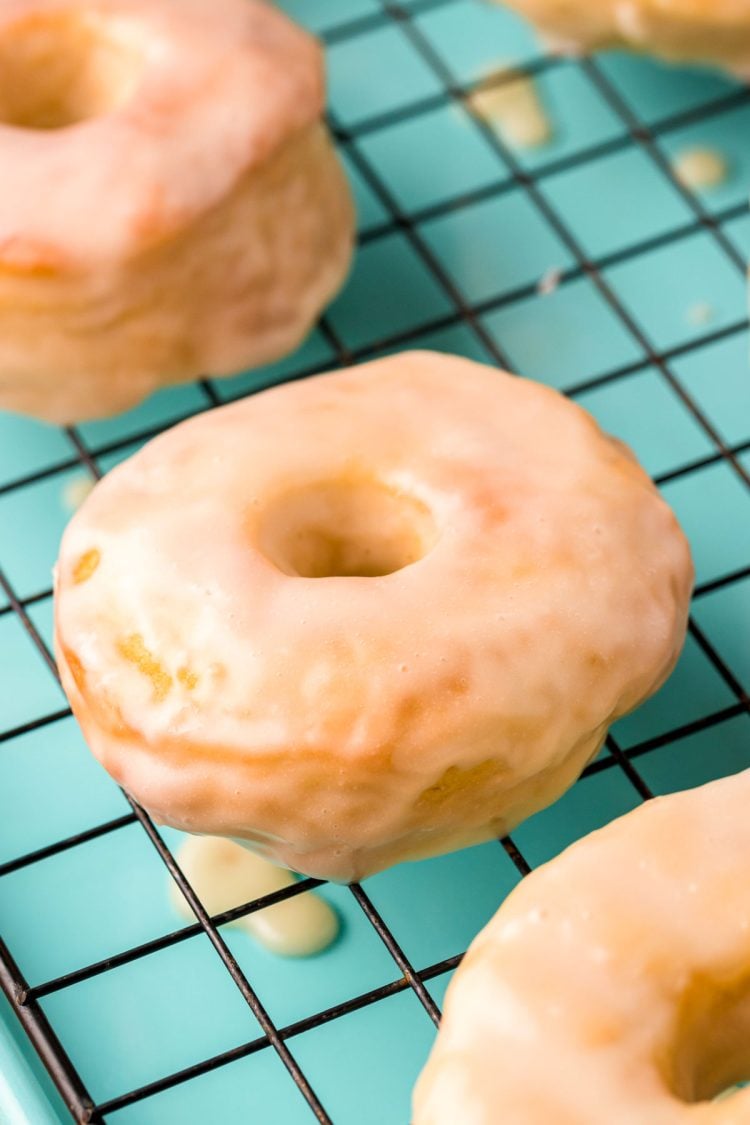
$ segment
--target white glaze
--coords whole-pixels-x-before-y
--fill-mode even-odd
[[[725,157],[717,150],[705,147],[698,147],[684,150],[676,154],[672,162],[672,168],[678,180],[687,187],[695,191],[707,190],[719,186],[727,180],[728,168]]]
[[[94,488],[95,480],[91,477],[80,474],[75,476],[66,483],[63,489],[63,504],[68,510],[73,511],[78,509]]]
[[[209,914],[215,915],[293,885],[296,881],[290,872],[271,863],[237,843],[224,838],[189,836],[175,854],[178,864]],[[313,891],[307,891],[238,919],[235,923],[271,951],[279,955],[297,957],[317,954],[329,946],[338,934],[338,917],[328,903]],[[173,906],[185,919],[194,920],[193,914],[174,881],[169,881],[169,893]]]
[[[750,843],[750,771],[688,792],[652,801],[585,838],[523,880],[471,946],[449,987],[440,1034],[415,1090],[413,1125],[627,1125],[749,1125],[750,1089],[713,1101],[714,1096],[750,1072],[750,886],[746,877]]]
[[[56,646],[63,683],[90,746],[108,770],[159,819],[190,831],[244,838],[275,862],[318,877],[351,881],[400,860],[434,854],[497,836],[560,795],[598,751],[609,723],[649,695],[669,674],[683,643],[692,570],[687,543],[667,505],[626,448],[605,436],[587,413],[548,388],[451,356],[405,353],[353,369],[284,386],[185,422],[148,445],[99,484],[65,531],[57,573]],[[357,550],[368,574],[387,558],[407,564],[381,577],[350,577]],[[341,564],[340,576],[300,577],[316,559]]]
[[[158,386],[206,374],[221,375],[276,359],[296,347],[343,278],[352,252],[353,214],[346,182],[321,119],[324,71],[319,45],[272,6],[257,0],[32,0],[6,0],[0,8],[0,405],[55,421],[73,421],[126,409]],[[76,51],[84,62],[94,50],[99,37],[134,59],[135,77],[116,104],[64,128],[18,127],[17,94]],[[102,88],[78,96],[106,102],[107,84],[122,82],[110,53],[94,75]],[[74,74],[59,75],[58,101],[64,106]],[[19,53],[28,59],[12,83],[2,84]],[[54,102],[44,113],[63,112]]]
[[[507,77],[507,68],[499,67],[496,73],[492,75],[469,96],[467,102],[472,112],[489,122],[507,144],[522,148],[535,148],[550,143],[553,133],[549,118],[540,99],[534,80],[528,76],[520,75],[511,79]],[[504,80],[496,80],[506,73]]]
[[[549,296],[555,293],[561,283],[563,272],[560,267],[550,267],[539,280],[536,287],[537,293],[541,296]]]
[[[704,301],[697,301],[688,308],[686,320],[692,325],[699,326],[704,326],[711,323],[716,318],[716,310],[714,306],[708,302]]]
[[[557,42],[583,49],[620,45],[651,51],[671,59],[720,65],[742,77],[750,75],[750,6],[746,0],[506,0],[509,5],[538,23],[543,32]]]

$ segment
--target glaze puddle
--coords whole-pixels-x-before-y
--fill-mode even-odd
[[[500,67],[489,75],[467,99],[467,105],[472,112],[492,125],[507,144],[520,148],[534,148],[546,145],[552,140],[553,130],[532,78],[520,74],[516,76],[505,67]],[[505,73],[505,80],[500,79]]]
[[[188,836],[176,853],[177,862],[209,913],[218,914],[249,901],[293,885],[298,881],[291,872],[277,866],[230,839],[204,836]],[[268,950],[281,956],[292,957],[312,956],[324,950],[335,940],[339,930],[338,917],[329,904],[313,891],[307,891],[239,919],[233,924],[243,929]],[[181,916],[193,922],[193,914],[175,883],[170,880],[170,901]]]

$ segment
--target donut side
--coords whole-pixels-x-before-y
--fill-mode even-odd
[[[325,127],[316,122],[291,138],[264,163],[245,172],[228,195],[182,231],[164,240],[143,237],[147,249],[91,271],[55,261],[55,255],[0,263],[0,403],[5,407],[62,424],[128,409],[159,386],[206,376],[221,376],[278,359],[301,343],[324,305],[338,290],[348,270],[353,244],[353,210],[348,186]],[[143,213],[140,223],[159,222],[157,198],[153,215]]]

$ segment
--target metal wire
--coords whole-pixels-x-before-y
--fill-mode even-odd
[[[390,954],[397,976],[390,983],[280,1028],[276,1026],[218,932],[221,925],[320,885],[312,878],[213,916],[208,915],[146,813],[131,800],[131,812],[0,864],[1,877],[128,826],[139,824],[192,908],[196,922],[48,981],[30,986],[6,946],[0,942],[0,983],[76,1122],[100,1122],[121,1109],[243,1057],[270,1048],[276,1051],[319,1123],[331,1120],[287,1043],[296,1036],[403,990],[411,990],[435,1024],[441,1014],[425,983],[457,966],[462,954],[420,969],[414,967],[362,887],[351,886],[352,896]],[[483,324],[483,315],[534,294],[534,284],[476,302],[467,302],[420,233],[422,222],[520,187],[567,248],[574,263],[560,275],[560,286],[586,276],[642,351],[643,359],[600,373],[568,389],[572,397],[653,367],[681,400],[711,442],[715,452],[662,474],[659,483],[696,473],[721,461],[749,488],[750,476],[738,457],[750,444],[727,445],[673,370],[672,360],[746,330],[746,318],[664,351],[655,347],[604,276],[605,269],[701,231],[709,234],[730,264],[744,273],[745,262],[723,230],[724,223],[746,212],[744,204],[709,216],[696,196],[679,183],[659,146],[659,137],[750,102],[750,90],[744,88],[646,127],[630,110],[595,59],[582,59],[582,70],[621,122],[623,134],[527,172],[488,124],[474,113],[470,120],[499,158],[495,183],[407,215],[356,142],[367,134],[450,103],[465,105],[477,86],[458,83],[419,27],[419,15],[452,4],[456,0],[418,0],[407,8],[381,0],[381,10],[337,26],[325,38],[337,44],[385,26],[398,26],[441,85],[439,93],[347,127],[332,118],[333,132],[387,213],[388,220],[362,234],[361,243],[370,243],[397,232],[407,240],[449,300],[453,311],[358,348],[348,348],[325,317],[319,327],[341,365],[353,364],[389,347],[405,345],[430,331],[466,324],[497,364],[510,366],[502,350]],[[200,934],[206,935],[264,1033],[236,1047],[96,1105],[39,1005],[41,998]],[[680,194],[692,212],[692,221],[591,261],[573,232],[543,192],[546,177],[636,145],[640,148]],[[617,768],[642,801],[653,795],[634,762],[641,756],[750,711],[748,694],[692,617],[689,628],[693,639],[734,696],[735,703],[624,749],[609,735],[606,754],[587,766],[584,777]],[[154,425],[91,450],[74,427],[66,430],[71,455],[1,485],[0,494],[19,490],[73,467],[83,467],[94,479],[100,475],[98,459],[155,435],[164,427]],[[0,572],[0,586],[9,601],[0,614],[16,614],[53,675],[57,675],[53,659],[27,610],[52,595],[49,588],[20,598],[6,576]],[[53,725],[70,715],[68,708],[61,708],[0,733],[0,744],[30,731]],[[553,70],[562,60],[542,55],[496,79],[498,83]],[[695,600],[750,577],[750,564],[704,583],[695,590]],[[512,838],[500,843],[522,877],[532,869]],[[204,403],[197,410],[209,409],[220,401],[211,382],[201,382]],[[328,363],[293,372],[286,379],[305,378],[324,369]]]

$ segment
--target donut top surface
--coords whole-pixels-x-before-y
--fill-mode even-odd
[[[363,850],[422,824],[421,833],[456,824],[449,807],[456,781],[481,787],[486,799],[534,779],[532,802],[574,751],[595,753],[609,722],[648,695],[669,672],[682,644],[692,572],[687,544],[670,511],[628,450],[604,435],[586,412],[550,389],[459,358],[408,352],[360,367],[283,386],[188,421],[150,443],[97,486],[65,531],[57,575],[56,635],[66,687],[94,752],[163,818],[213,834],[271,836],[285,817],[305,819],[305,841],[337,830],[348,845],[356,834]],[[258,765],[253,785],[234,776],[238,763]],[[302,871],[311,868],[283,853],[271,855]],[[267,800],[266,812],[248,811],[247,801]],[[515,820],[527,806],[517,790]],[[504,813],[496,795],[493,816]]]
[[[317,42],[264,0],[1,0],[0,7],[0,270],[43,275],[82,267],[91,262],[119,260],[174,235],[225,196],[242,173],[265,160],[290,137],[320,116],[323,102],[323,62]]]

